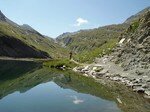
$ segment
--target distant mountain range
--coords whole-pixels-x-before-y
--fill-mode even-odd
[[[128,25],[124,24],[121,24],[117,25],[111,25],[97,28],[89,30],[82,30],[77,32],[71,33],[65,33],[57,37],[56,39],[58,42],[59,43],[64,46],[69,48],[69,49],[80,53],[84,51],[91,50],[94,48],[99,47],[108,40],[110,39],[117,38],[119,35],[120,34],[126,29]]]
[[[65,57],[69,54],[68,51],[72,51],[76,53],[77,54],[74,58],[83,62],[85,61],[89,61],[93,60],[94,57],[101,56],[108,53],[115,47],[123,33],[134,23],[138,21],[146,12],[150,11],[150,7],[147,7],[147,8],[132,16],[127,19],[124,23],[120,24],[115,24],[101,27],[87,30],[82,30],[75,32],[72,33],[68,32],[62,34],[55,39],[45,36],[40,33],[27,24],[19,25],[9,19],[0,11],[0,56],[3,57],[28,58],[58,58]]]
[[[41,34],[30,26],[26,24],[22,25],[19,25],[14,22],[10,20],[0,11],[0,56],[5,57],[25,58],[57,58],[65,56],[65,52],[68,52],[63,48],[61,47],[50,38]]]

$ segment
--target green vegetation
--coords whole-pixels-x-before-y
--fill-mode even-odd
[[[139,26],[140,22],[139,21],[135,21],[133,22],[132,22],[128,30],[128,32],[133,33],[134,33]]]
[[[116,44],[118,41],[118,39],[114,38],[116,39],[112,39],[107,42],[101,46],[90,51],[91,52],[87,51],[86,51],[82,53],[78,54],[75,56],[74,55],[74,59],[80,62],[85,63],[86,62],[91,63],[95,58],[96,57],[102,57],[102,56],[107,54],[108,56],[110,54],[112,50],[116,45]]]
[[[103,68],[102,67],[98,67],[95,71],[94,69],[95,72],[99,72],[103,70]]]
[[[18,77],[22,75],[23,74],[28,73],[26,72],[31,71],[36,69],[40,67],[42,65],[38,62],[34,62],[22,61],[10,61],[12,60],[8,61],[4,61],[0,60],[0,69],[1,67],[0,72],[0,82],[3,80],[5,80],[9,78],[10,79]]]
[[[135,21],[137,22],[132,23],[132,30],[133,32],[137,29],[139,25],[139,21]]]
[[[43,63],[43,66],[47,67],[56,68],[64,67],[67,68],[72,68],[78,65],[68,59],[61,59],[59,60],[53,60],[47,61]]]
[[[125,29],[129,26],[126,24],[120,24],[118,25],[111,25],[97,28],[89,30],[82,30],[73,34],[68,34],[67,32],[66,36],[64,33],[63,35],[58,37],[57,40],[60,44],[65,45],[67,49],[68,49],[75,52],[73,57],[74,59],[75,60],[82,63],[91,63],[94,59],[96,57],[100,57],[106,54],[110,54],[113,48],[115,47],[118,40],[119,35],[123,32],[125,31]]]
[[[119,35],[126,29],[128,25],[124,24],[121,24],[117,25],[111,25],[97,28],[89,30],[82,30],[73,34],[68,34],[61,36],[63,37],[59,36],[57,39],[57,40],[60,44],[64,44],[68,49],[73,51],[77,53],[82,53],[86,51],[89,52],[96,48],[99,48],[100,47],[107,42],[112,39],[118,38]]]
[[[56,59],[57,58],[66,57],[68,53],[69,52],[65,49],[61,47],[56,43],[47,37],[45,37],[39,33],[35,31],[29,31],[24,29],[20,27],[14,26],[6,22],[2,22],[1,20],[0,25],[0,37],[3,36],[5,36],[18,39],[25,43],[27,45],[33,48],[35,48],[42,51],[47,52],[51,57]]]

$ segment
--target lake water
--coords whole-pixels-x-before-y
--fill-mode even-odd
[[[97,83],[93,80],[79,75],[71,72],[64,72],[48,68],[41,68],[40,65],[32,62],[27,62],[5,61],[0,61],[0,112],[122,112],[123,110],[119,104],[116,100],[115,95],[112,91],[105,87]]]
[[[21,93],[17,91],[13,93],[8,95],[2,99],[1,98],[0,104],[0,108],[1,112],[120,112],[120,110],[117,106],[115,102],[111,101],[110,101],[96,97],[89,94],[87,94],[79,93],[71,89],[64,89],[57,85],[56,83],[52,82],[46,82],[48,83],[40,84],[36,86],[30,90],[24,93]]]

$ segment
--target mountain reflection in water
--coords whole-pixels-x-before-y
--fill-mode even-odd
[[[38,63],[33,62],[13,61],[0,61],[0,112],[30,112],[36,111],[37,112],[50,112],[48,111],[57,112],[101,112],[99,111],[108,112],[120,112],[122,111],[135,112],[138,110],[142,112],[148,112],[150,108],[149,107],[149,103],[142,98],[137,94],[130,91],[125,88],[120,88],[120,85],[110,87],[110,86],[103,85],[94,81],[93,79],[85,77],[73,72],[69,71],[64,71],[66,72],[55,70],[57,69],[44,68]],[[123,103],[119,104],[115,98],[120,98]]]

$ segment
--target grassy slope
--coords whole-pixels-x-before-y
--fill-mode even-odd
[[[118,40],[118,36],[129,26],[126,24],[122,24],[118,25],[112,25],[101,27],[96,29],[90,30],[81,31],[75,34],[68,36],[68,35],[64,37],[57,39],[59,43],[64,43],[68,49],[69,49],[77,53],[76,57],[75,55],[74,58],[74,59],[79,61],[82,62],[92,62],[93,59],[98,56],[101,55],[109,53],[116,44]]]
[[[130,26],[132,30],[131,32],[134,32],[139,25],[138,21],[140,17],[141,17],[150,10],[150,7],[148,7],[143,10],[127,19],[125,22],[125,23],[117,25],[112,25],[101,27],[95,29],[89,30],[85,30],[74,33],[61,36],[57,39],[59,43],[64,45],[70,50],[77,52],[77,55],[73,58],[81,62],[92,62],[93,59],[98,56],[98,57],[103,55],[104,54],[109,54],[114,47],[116,46],[116,42],[120,39],[117,38],[122,36],[119,35],[123,33],[128,31],[126,29]]]
[[[94,62],[92,61],[96,58],[94,57],[101,57],[106,54],[110,54],[113,48],[117,45],[118,40],[116,37],[115,39],[111,39],[101,46],[96,48],[95,48],[89,52],[90,51],[85,51],[74,56],[74,59],[83,63],[88,62],[89,63]]]
[[[47,67],[56,68],[63,67],[61,66],[66,66],[68,68],[73,68],[78,65],[68,59],[62,59],[60,60],[53,60],[47,61],[43,63],[43,66]]]
[[[37,32],[34,32],[26,31],[18,27],[13,26],[5,22],[0,22],[0,34],[6,35],[17,38],[18,39],[22,41],[27,44],[27,45],[40,50],[43,51],[47,52],[52,58],[57,58],[65,56],[67,54],[67,50],[64,49],[60,47],[60,46],[49,39],[45,37],[44,37]]]
[[[79,54],[78,54],[75,56],[73,57],[77,60],[79,60],[79,61],[84,63],[85,62],[89,62],[91,63],[94,59],[96,57],[101,57],[106,54],[108,54],[108,56],[111,52],[113,48],[115,48],[118,42],[119,38],[113,38],[111,39],[110,39],[106,41],[105,42],[102,46],[95,48],[89,52],[90,51],[85,51]],[[139,26],[139,22],[137,21],[133,21],[130,26],[131,27],[130,31],[131,30],[130,32],[135,32],[135,31],[138,27]]]

